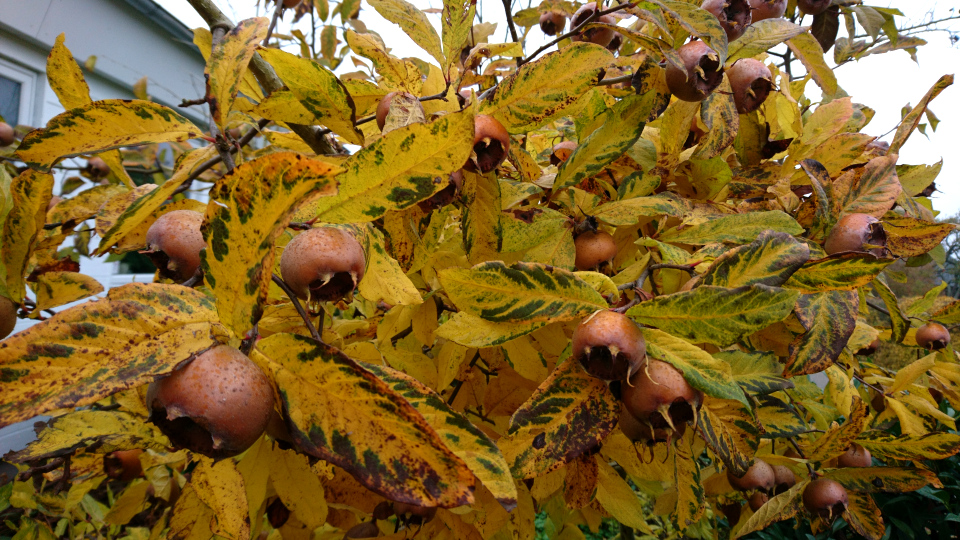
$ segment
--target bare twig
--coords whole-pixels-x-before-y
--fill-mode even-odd
[[[296,310],[303,320],[311,335],[318,343],[324,344],[321,336],[317,329],[314,325],[308,314],[300,303],[296,295],[284,281],[280,277],[273,273],[272,279],[275,284],[281,288],[290,299]]]
[[[517,63],[519,67],[531,61],[541,53],[565,39],[573,37],[579,34],[584,27],[600,18],[602,16],[635,6],[635,3],[630,2],[611,7],[605,10],[600,10],[596,11],[579,25],[568,32],[559,36],[537,49],[526,58]]]
[[[794,437],[788,437],[787,439],[791,444],[801,459],[807,459],[796,441]],[[810,463],[806,463],[806,468],[807,466],[809,476],[813,479],[816,479],[818,475],[814,470],[812,465]]]
[[[505,14],[512,40],[515,43],[519,43],[519,39],[512,15],[512,0],[502,0],[505,12]],[[522,60],[519,56],[516,60],[518,68],[522,65]]]
[[[603,86],[608,86],[620,83],[627,82],[631,82],[633,74],[623,75],[623,76],[604,79],[599,82],[598,85]]]
[[[455,381],[455,387],[453,391],[447,401],[447,405],[452,405],[464,383],[464,381],[460,379]],[[474,355],[467,369],[473,368],[480,359],[479,349]]]
[[[872,384],[868,383],[858,374],[854,373],[853,378],[865,386],[872,389],[879,394],[886,395],[882,388],[878,388],[878,387]]]
[[[268,44],[271,37],[279,19],[283,8],[283,0],[275,0],[276,6],[273,14],[272,19],[265,38],[263,42],[264,47]]]
[[[182,108],[198,105],[202,105],[206,104],[208,100],[205,96],[204,98],[193,99],[191,100],[183,99],[178,106]]]
[[[174,191],[172,195],[176,195],[188,191],[193,181],[209,169],[221,162],[222,158],[218,155],[205,162],[198,166],[182,184]],[[258,123],[257,128],[250,129],[247,133],[242,136],[235,146],[231,145],[230,152],[232,153],[247,145],[256,135],[271,122],[266,119],[261,119]]]
[[[180,285],[188,287],[193,287],[202,281],[203,275],[202,268],[198,267],[194,274],[187,280]]]

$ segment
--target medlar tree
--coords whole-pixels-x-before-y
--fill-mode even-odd
[[[3,152],[1,328],[7,334],[16,315],[42,321],[0,342],[0,425],[51,414],[35,443],[4,458],[20,467],[17,479],[0,490],[6,525],[32,537],[305,538],[316,537],[533,538],[538,524],[548,537],[579,537],[615,521],[617,534],[741,536],[793,517],[821,532],[841,518],[863,537],[881,539],[886,527],[873,495],[941,485],[924,463],[960,452],[952,413],[960,404],[960,372],[947,327],[960,322],[960,300],[934,311],[938,289],[904,309],[888,285],[893,261],[940,257],[939,243],[955,226],[936,222],[926,192],[939,168],[899,163],[898,153],[952,76],[944,76],[905,116],[888,146],[864,131],[874,112],[845,95],[823,57],[830,28],[801,26],[794,2],[690,3],[672,0],[583,5],[551,1],[507,15],[511,39],[497,44],[470,0],[444,0],[438,35],[425,13],[403,0],[370,0],[366,5],[400,26],[427,55],[400,59],[362,23],[360,2],[283,2],[266,18],[232,22],[209,0],[189,0],[210,26],[195,30],[195,43],[207,59],[205,96],[185,96],[183,106],[206,106],[209,132],[170,108],[145,100],[93,100],[62,35],[49,55],[48,79],[67,111],[37,130],[19,129]],[[119,256],[140,250],[157,262],[156,280],[102,291],[70,254]],[[852,39],[863,21],[896,36],[894,10],[807,1],[801,9],[846,19]],[[879,339],[916,347],[917,360],[895,374],[869,362]],[[316,50],[303,33],[275,31],[286,8],[324,22]],[[80,177],[53,180],[67,158],[87,160]],[[854,47],[861,56],[919,45],[905,37],[894,45]],[[177,154],[175,168],[154,170],[160,150]],[[524,44],[538,30],[558,35],[537,49]],[[348,53],[360,72],[335,74]],[[829,382],[821,390],[806,375],[823,373]],[[299,40],[298,55],[275,46]],[[153,176],[137,186],[127,171]]]

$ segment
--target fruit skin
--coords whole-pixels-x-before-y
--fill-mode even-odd
[[[732,89],[735,103],[738,113],[747,114],[756,110],[764,103],[773,88],[772,75],[769,69],[763,62],[752,58],[745,58],[737,61],[727,72]]]
[[[646,357],[645,343],[641,329],[630,319],[622,314],[607,310],[601,310],[581,322],[574,331],[572,339],[572,350],[573,358],[578,361],[588,374],[604,380],[622,380],[638,370]]]
[[[759,490],[768,491],[772,490],[775,486],[776,476],[774,469],[766,462],[760,459],[755,459],[753,464],[748,470],[744,476],[740,477],[735,476],[728,468],[727,473],[727,478],[733,488],[739,491]]]
[[[373,519],[378,520],[387,520],[395,514],[392,503],[388,501],[383,501],[378,503],[374,509],[372,515]]]
[[[681,100],[691,102],[702,101],[722,83],[723,66],[719,63],[719,55],[702,41],[692,41],[679,48],[678,52],[685,66],[684,71],[669,63],[666,70],[666,77],[667,85],[672,94]],[[695,68],[699,65],[706,77],[700,75]]]
[[[633,442],[653,443],[669,441],[682,438],[685,432],[686,425],[682,423],[676,426],[676,431],[669,428],[670,427],[653,429],[650,424],[636,418],[628,411],[621,406],[621,413],[619,419],[619,426],[624,435]]]
[[[845,489],[840,483],[828,478],[820,478],[808,484],[804,489],[802,497],[804,507],[811,513],[826,518],[832,518],[840,514],[848,505],[848,495]]]
[[[275,498],[267,508],[267,513],[268,521],[273,528],[280,528],[288,521],[291,512],[285,505],[280,498]]]
[[[752,13],[752,22],[755,23],[765,19],[778,18],[783,16],[787,8],[788,0],[748,0]]]
[[[939,350],[944,348],[949,344],[951,339],[949,331],[941,324],[934,322],[928,322],[919,328],[916,333],[916,340],[918,345],[923,348],[929,350]]]
[[[566,161],[579,144],[573,141],[562,141],[553,147],[550,157],[550,163],[555,166],[557,166]]]
[[[617,253],[617,249],[613,236],[603,231],[594,232],[588,231],[579,235],[575,240],[575,267],[580,271],[595,269],[600,263],[611,260]]]
[[[751,509],[755,512],[759,510],[769,499],[769,495],[761,491],[757,491],[751,495],[748,502]]]
[[[431,521],[435,516],[437,511],[437,507],[426,507],[400,502],[393,502],[394,511],[397,516],[406,517],[408,522],[416,524],[425,524]]]
[[[103,461],[104,473],[111,478],[124,481],[130,481],[141,476],[143,473],[142,467],[139,457],[144,451],[140,449],[133,449],[131,450],[122,450],[111,452],[105,455]]]
[[[264,432],[273,410],[274,396],[270,381],[253,362],[237,349],[223,345],[218,345],[196,357],[185,366],[174,371],[166,377],[153,382],[148,388],[146,403],[151,412],[150,418],[170,439],[173,444],[216,459],[234,456],[249,448]]]
[[[566,23],[566,18],[564,14],[554,11],[550,11],[541,14],[539,21],[539,25],[541,30],[545,35],[554,36],[561,32],[564,28]]]
[[[854,442],[843,455],[839,456],[838,461],[838,467],[868,467],[872,466],[872,458],[870,452],[866,448]]]
[[[774,493],[779,494],[789,489],[795,485],[797,481],[796,476],[788,467],[781,465],[776,465],[771,468],[773,468],[775,481],[774,482]]]
[[[622,35],[617,33],[613,37],[610,42],[606,45],[606,49],[612,52],[617,52],[622,45],[623,41]]]
[[[0,339],[6,338],[14,330],[17,320],[17,316],[18,306],[11,300],[4,296],[0,296]]]
[[[200,266],[200,252],[206,245],[201,232],[201,226],[204,216],[199,212],[188,210],[177,210],[161,215],[149,228],[146,235],[147,249],[144,253],[151,258],[161,274],[165,278],[180,282],[186,281],[194,275]]]
[[[386,118],[389,112],[392,102],[396,96],[401,95],[401,94],[413,100],[417,100],[417,98],[411,94],[404,92],[390,92],[383,97],[378,105],[376,112],[376,122],[380,130],[384,129]],[[419,101],[416,102],[419,106]],[[421,109],[422,111],[422,105],[420,105]]]
[[[872,407],[879,413],[883,412],[885,409],[885,395],[874,391],[870,402]]]
[[[824,249],[829,256],[838,252],[863,251],[865,242],[874,245],[885,245],[886,237],[882,227],[877,219],[867,214],[854,213],[843,216],[831,230],[824,244]],[[876,250],[870,250],[876,254]]]
[[[717,18],[724,30],[727,36],[728,42],[732,42],[742,36],[746,29],[752,22],[752,10],[747,0],[704,0],[701,6],[702,9],[706,10],[712,14]]]
[[[738,501],[734,501],[727,504],[719,505],[720,512],[726,517],[728,522],[731,527],[738,523],[741,515],[742,506]]]
[[[298,297],[305,300],[333,301],[341,298],[355,289],[365,272],[365,255],[359,242],[349,233],[332,227],[322,227],[305,231],[292,240],[286,247],[281,257],[280,265],[282,278]]]
[[[99,157],[92,157],[88,159],[85,171],[94,179],[99,179],[104,178],[109,174],[110,170],[107,164]]]
[[[0,147],[10,146],[15,141],[16,135],[14,128],[8,124],[0,121]]]
[[[817,15],[825,11],[830,7],[832,0],[797,0],[797,6],[802,13],[809,15]]]
[[[880,341],[878,337],[873,340],[867,346],[862,348],[855,353],[858,355],[870,356],[875,353],[878,349],[880,345]]]
[[[574,38],[573,41],[584,41],[591,42],[600,46],[607,47],[616,35],[615,31],[608,28],[591,28],[581,33],[581,35]],[[590,2],[582,6],[576,11],[571,19],[571,28],[575,28],[579,26],[583,23],[597,11],[597,2]],[[591,22],[603,23],[607,24],[616,25],[616,19],[609,15],[603,15]]]
[[[301,2],[301,0],[283,0],[283,4],[285,8],[294,8],[298,6]]]
[[[365,522],[354,526],[345,533],[344,538],[347,539],[374,538],[379,536],[380,531],[375,522]]]
[[[683,377],[682,373],[671,365],[665,362],[648,358],[646,365],[637,370],[621,388],[621,400],[626,410],[639,420],[649,422],[654,430],[669,427],[676,427],[694,419],[694,411],[702,402],[702,393],[690,386]]]
[[[486,115],[476,115],[475,120],[474,151],[476,155],[476,162],[471,158],[466,167],[485,173],[493,170],[503,162],[509,152],[510,140],[509,134],[501,123],[493,117]]]

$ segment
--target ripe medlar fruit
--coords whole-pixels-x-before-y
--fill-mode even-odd
[[[404,92],[390,92],[383,97],[379,103],[376,110],[376,122],[380,130],[384,129],[386,118],[390,110],[393,99],[399,95],[404,96],[413,102],[422,110],[422,106],[417,98],[411,94]]]
[[[865,244],[876,246],[885,246],[886,242],[885,232],[877,219],[867,214],[855,213],[843,216],[831,230],[824,244],[824,249],[828,255],[841,252],[858,251],[864,251]],[[883,248],[874,248],[869,251],[878,256],[883,255]]]
[[[574,331],[572,339],[572,355],[589,375],[605,380],[619,380],[626,379],[640,368],[646,356],[646,347],[642,332],[638,325],[624,315],[613,311],[601,310],[590,316],[580,323]]]
[[[143,471],[139,457],[144,451],[140,449],[134,449],[130,450],[120,450],[108,453],[104,456],[103,463],[104,473],[111,478],[124,481],[130,481],[142,475]]]
[[[576,148],[579,145],[573,141],[562,141],[553,147],[550,157],[550,163],[555,166],[557,166],[566,161]]]
[[[831,479],[825,478],[820,478],[809,483],[804,489],[802,497],[803,503],[808,512],[826,519],[831,519],[843,512],[848,505],[848,495],[845,488],[839,483]]]
[[[4,296],[0,296],[0,339],[6,338],[14,330],[17,320],[17,316],[18,306],[11,300]]]
[[[436,209],[447,205],[453,202],[462,189],[463,183],[463,174],[460,169],[449,175],[447,187],[436,193],[428,199],[419,202],[418,205],[423,212],[428,213]]]
[[[750,497],[748,502],[751,509],[755,512],[759,510],[769,499],[769,495],[761,491],[755,491]]]
[[[916,333],[916,341],[919,346],[928,350],[939,350],[944,348],[950,343],[951,337],[949,331],[941,324],[934,322],[928,322],[919,328]]]
[[[760,459],[755,459],[753,463],[744,476],[740,477],[735,476],[730,469],[727,470],[727,478],[732,487],[739,491],[761,490],[770,492],[776,485],[776,475],[774,469],[766,462]]]
[[[880,345],[880,338],[876,338],[866,346],[862,348],[856,352],[857,355],[870,356],[876,352]]]
[[[727,504],[723,504],[719,505],[718,509],[726,518],[731,527],[738,523],[741,515],[742,505],[739,501],[733,501]]]
[[[623,407],[621,407],[621,413],[619,419],[619,426],[624,435],[633,442],[653,443],[664,442],[669,442],[674,439],[679,439],[683,437],[686,428],[686,424],[680,424],[675,431],[669,428],[670,427],[654,429],[650,423],[638,419]]]
[[[281,257],[280,269],[282,277],[298,298],[313,301],[335,301],[352,292],[364,275],[366,262],[364,252],[358,241],[348,232],[331,227],[321,227],[302,232],[287,245]]]
[[[14,128],[8,124],[0,121],[0,147],[10,146],[15,141],[16,135]]]
[[[349,539],[376,538],[381,533],[375,522],[370,521],[358,524],[351,528],[345,533],[344,538]]]
[[[395,514],[400,517],[405,519],[409,523],[422,525],[431,521],[435,516],[437,511],[437,507],[426,507],[400,502],[394,502],[393,507]]]
[[[727,72],[732,89],[735,103],[738,113],[747,114],[756,110],[764,103],[773,88],[772,75],[769,69],[763,62],[752,58],[745,58],[737,61]]]
[[[588,230],[575,238],[575,267],[582,271],[594,269],[603,262],[611,260],[617,254],[617,248],[613,236],[603,231],[593,232]]]
[[[267,513],[268,521],[273,528],[280,528],[288,521],[291,513],[288,507],[284,504],[280,498],[276,498],[267,506]]]
[[[283,4],[285,8],[294,8],[298,6],[301,2],[301,0],[283,0]]]
[[[200,252],[206,245],[201,232],[201,227],[204,217],[200,212],[189,210],[175,210],[162,215],[149,227],[146,236],[147,248],[144,252],[156,265],[162,277],[179,282],[185,281],[192,277],[200,266]]]
[[[742,36],[746,29],[752,22],[752,10],[747,0],[705,0],[700,7],[717,17],[727,36],[728,42],[732,42]]]
[[[503,162],[509,152],[510,140],[509,134],[501,123],[493,117],[486,115],[477,115],[475,119],[475,130],[473,154],[465,167],[485,173],[493,170]]]
[[[654,430],[669,428],[676,430],[678,426],[694,419],[694,414],[702,402],[702,393],[689,385],[680,371],[667,362],[648,358],[647,362],[629,378],[626,384],[621,387],[621,399],[627,411],[639,420],[648,422]]]
[[[92,157],[88,159],[85,171],[94,179],[98,179],[105,178],[110,172],[109,166],[104,161],[104,160],[98,157]]]
[[[561,32],[565,26],[566,22],[566,16],[562,13],[555,11],[548,11],[550,12],[545,12],[540,15],[539,24],[541,30],[545,35],[554,36]]]
[[[722,83],[723,67],[719,60],[719,55],[702,41],[690,41],[677,50],[684,64],[684,69],[682,70],[673,65],[668,63],[666,71],[667,86],[671,93],[681,100],[691,102],[702,101]]]
[[[854,442],[846,451],[843,455],[839,456],[837,462],[839,467],[868,467],[872,466],[872,458],[870,452],[866,448]]]
[[[264,432],[273,409],[274,395],[270,380],[253,362],[237,349],[224,345],[218,345],[201,354],[182,367],[149,385],[146,402],[151,421],[166,434],[174,445],[217,459],[234,456],[248,449]]]
[[[797,6],[802,13],[809,15],[817,15],[825,11],[830,7],[832,0],[797,0]]]
[[[372,513],[373,519],[378,520],[387,520],[395,514],[392,503],[388,501],[382,501],[376,505]]]
[[[778,18],[783,16],[787,8],[788,0],[748,0],[752,13],[752,22],[755,23],[765,19]]]
[[[607,28],[591,28],[581,33],[581,35],[574,38],[574,41],[586,41],[606,47],[610,44],[616,34],[614,30]],[[580,7],[574,14],[571,20],[571,28],[576,28],[592,17],[598,8],[596,2],[590,2]],[[608,14],[592,20],[595,22],[616,25],[616,19],[612,16]]]
[[[797,481],[796,476],[792,470],[785,466],[781,465],[772,466],[774,473],[774,493],[779,494],[789,489],[795,485]]]
[[[615,52],[619,50],[623,42],[622,34],[616,33],[605,48],[611,52]]]

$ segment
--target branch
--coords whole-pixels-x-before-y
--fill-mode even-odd
[[[625,82],[631,82],[633,74],[623,75],[623,76],[604,79],[597,83],[600,86],[609,86]]]
[[[700,261],[686,265],[666,263],[652,264],[646,268],[637,280],[619,285],[617,290],[628,290],[634,288],[638,289],[642,287],[646,280],[653,271],[663,269],[674,269],[684,271],[692,276],[696,275],[693,269],[700,263]]]
[[[273,14],[272,19],[265,38],[263,42],[264,47],[268,44],[271,37],[279,19],[283,8],[283,0],[275,0],[276,6]]]
[[[512,0],[502,0],[509,29],[513,43],[519,43],[519,40],[515,25],[512,16]],[[520,56],[516,60],[518,68],[522,65]]]
[[[321,336],[308,315],[300,303],[296,295],[284,281],[280,277],[273,273],[272,277],[272,281],[284,291],[290,299],[298,313],[301,316],[311,335],[318,343],[325,344],[323,341]]]
[[[209,169],[221,162],[222,158],[218,155],[198,166],[190,175],[172,194],[172,196],[185,192],[189,189],[193,181]],[[258,123],[257,128],[253,128],[241,137],[236,146],[231,146],[230,153],[236,152],[241,148],[249,143],[258,133],[270,123],[270,120],[262,119]]]
[[[568,32],[559,36],[536,50],[528,57],[517,63],[518,67],[530,62],[537,56],[544,51],[555,45],[564,39],[570,38],[578,35],[586,25],[597,20],[602,16],[635,6],[635,3],[631,2],[617,5],[603,11],[596,11],[579,25]]]

